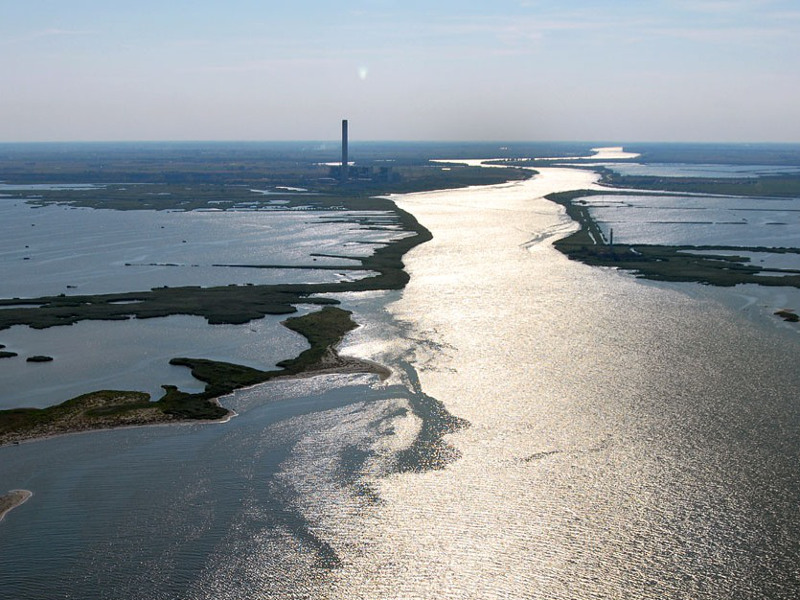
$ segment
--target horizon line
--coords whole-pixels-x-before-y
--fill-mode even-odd
[[[402,144],[611,144],[615,145],[634,144],[726,145],[800,145],[800,141],[775,141],[765,140],[733,141],[707,140],[702,141],[692,140],[612,140],[608,139],[584,140],[576,139],[524,140],[511,140],[495,139],[483,140],[421,139],[410,140],[394,139],[364,139],[362,140],[350,140],[350,144],[375,144],[379,143]],[[0,140],[0,145],[93,144],[267,144],[271,143],[280,144],[298,143],[319,144],[341,144],[341,139],[266,139],[258,140],[236,139],[112,139],[106,140],[99,139],[95,140],[40,140],[10,141]]]

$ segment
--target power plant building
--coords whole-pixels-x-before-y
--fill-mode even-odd
[[[379,167],[370,166],[350,165],[349,158],[348,119],[342,120],[341,146],[341,162],[338,164],[334,163],[329,166],[329,177],[337,181],[342,184],[349,182],[358,182],[379,181],[383,182],[394,181],[398,180],[398,175],[394,172],[390,166],[382,165]]]

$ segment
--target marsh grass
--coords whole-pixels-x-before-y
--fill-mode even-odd
[[[770,269],[751,264],[747,256],[726,254],[732,252],[754,252],[799,253],[798,249],[784,248],[721,246],[676,246],[637,244],[608,244],[587,207],[574,201],[580,198],[600,194],[609,195],[609,191],[591,191],[583,190],[548,195],[548,199],[564,206],[568,215],[580,225],[580,229],[569,236],[553,243],[555,247],[570,258],[590,265],[618,268],[634,272],[637,276],[654,280],[682,282],[693,282],[726,287],[747,283],[771,286],[788,286],[800,288],[800,273],[787,270]],[[769,276],[781,272],[781,277]],[[716,250],[721,254],[707,254]]]
[[[190,368],[193,376],[206,384],[203,393],[186,393],[173,386],[164,386],[165,393],[157,402],[151,402],[149,395],[141,392],[105,390],[82,395],[55,406],[44,408],[19,408],[0,411],[0,445],[18,440],[64,433],[126,425],[138,425],[176,420],[218,420],[230,415],[229,411],[218,404],[215,399],[239,389],[268,381],[277,377],[296,376],[334,366],[338,357],[335,348],[347,332],[357,327],[349,312],[336,307],[326,307],[319,311],[287,320],[282,324],[306,338],[311,346],[296,357],[279,362],[279,370],[265,371],[235,364],[204,359],[173,358],[171,364]]]

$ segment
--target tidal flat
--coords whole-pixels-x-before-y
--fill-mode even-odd
[[[358,325],[350,319],[350,312],[327,306],[320,311],[283,321],[285,326],[306,338],[310,346],[296,357],[280,361],[276,371],[265,371],[244,366],[205,359],[177,357],[170,360],[170,364],[189,368],[194,378],[206,384],[203,391],[192,393],[183,392],[174,386],[164,386],[164,395],[154,403],[147,393],[103,390],[86,394],[54,406],[40,409],[28,409],[22,408],[0,411],[0,445],[49,436],[122,426],[149,425],[189,420],[220,420],[229,418],[233,413],[219,404],[217,399],[239,389],[256,385],[276,378],[306,376],[325,373],[374,373],[386,378],[388,370],[376,364],[356,359],[346,359],[339,356],[336,348],[346,333]]]
[[[729,197],[697,195],[688,196],[640,195],[630,191],[613,193],[594,190],[564,192],[547,197],[564,206],[568,215],[581,225],[577,231],[555,243],[556,247],[571,258],[596,266],[614,267],[635,272],[638,276],[661,281],[689,281],[728,287],[743,284],[800,287],[800,181],[796,181],[799,196],[790,198],[751,198],[744,196]]]
[[[0,586],[16,598],[69,597],[181,598],[239,600],[252,597],[353,599],[431,597],[464,599],[622,597],[640,600],[793,598],[797,593],[798,427],[797,326],[770,316],[767,323],[719,300],[727,294],[749,293],[755,285],[727,287],[640,280],[617,268],[598,268],[568,259],[551,244],[579,228],[562,207],[543,198],[553,192],[600,188],[595,171],[553,167],[512,183],[398,196],[393,199],[431,232],[431,239],[401,257],[409,279],[402,289],[324,293],[362,326],[347,333],[340,353],[388,365],[393,374],[383,382],[375,374],[336,374],[307,378],[279,378],[223,396],[223,404],[240,414],[223,425],[195,422],[180,426],[123,428],[0,448],[0,478],[7,488],[34,490],[34,502],[4,520],[0,534]],[[158,323],[157,319],[83,322],[34,332],[75,331],[81,324]],[[199,368],[209,356],[200,351],[173,355],[198,358]],[[574,156],[579,152],[556,147],[550,156]],[[474,150],[476,157],[493,155],[485,147]],[[297,312],[320,309],[303,302]]]
[[[354,180],[343,186],[325,177],[325,167],[316,162],[266,161],[250,170],[216,162],[175,161],[166,173],[130,166],[130,156],[118,149],[100,170],[94,170],[92,158],[78,150],[68,160],[39,151],[36,162],[26,161],[28,147],[13,147],[3,166],[3,210],[30,222],[30,229],[12,227],[11,246],[0,257],[19,275],[6,280],[8,298],[0,299],[0,330],[25,326],[39,330],[91,321],[122,321],[165,318],[178,315],[203,317],[209,325],[241,325],[272,315],[294,314],[299,304],[328,306],[339,303],[330,294],[402,288],[407,279],[401,258],[410,248],[430,238],[426,230],[378,192],[484,183],[529,175],[522,171],[500,175],[478,168],[451,169],[431,168],[417,158],[394,167],[390,177]],[[54,406],[0,411],[5,442],[72,430],[100,428],[175,419],[220,419],[229,413],[216,404],[216,398],[242,386],[261,382],[274,376],[274,372],[217,361],[171,357],[170,365],[190,367],[194,378],[206,383],[206,391],[184,392],[174,385],[164,385],[164,396],[124,390],[93,390]],[[285,375],[320,369],[320,361],[347,372],[358,362],[339,359],[333,348],[338,339],[325,347],[327,359],[308,360],[306,352],[278,364]],[[65,291],[51,295],[28,294],[13,286],[27,281]],[[65,219],[75,221],[75,241],[63,237],[62,249],[53,244]],[[193,277],[202,285],[173,285],[173,277]],[[319,329],[337,312],[323,309],[316,324]],[[138,285],[140,289],[86,293],[94,289]],[[130,210],[149,217],[121,222]],[[44,354],[29,354],[25,360],[43,362]],[[61,216],[51,212],[57,207],[72,209]],[[264,283],[264,273],[268,273],[280,283]],[[262,253],[263,248],[281,249],[274,256]],[[186,229],[185,223],[199,220],[202,226]],[[303,335],[311,342],[316,334],[306,328]],[[312,341],[310,351],[319,352],[319,341]],[[42,278],[22,277],[38,271]],[[151,287],[159,279],[171,284]],[[18,353],[6,352],[3,356],[14,359]],[[214,286],[214,280],[232,282]]]

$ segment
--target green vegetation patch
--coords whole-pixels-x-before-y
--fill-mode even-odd
[[[748,257],[733,255],[695,254],[699,251],[740,252],[800,252],[796,249],[752,247],[710,246],[672,246],[637,244],[608,244],[590,213],[589,208],[573,201],[579,198],[608,192],[583,190],[548,195],[548,199],[564,206],[568,215],[580,225],[580,229],[569,236],[554,243],[555,247],[570,258],[594,266],[614,267],[634,272],[637,276],[653,280],[695,282],[720,286],[731,286],[747,283],[771,286],[788,286],[800,288],[800,274],[752,265]],[[769,273],[786,273],[780,277],[770,276]]]
[[[324,355],[339,343],[346,333],[356,328],[357,324],[351,319],[351,312],[332,307],[325,307],[320,311],[300,317],[294,317],[284,321],[283,325],[305,337],[308,341],[311,347],[303,352],[296,358],[279,362],[278,366],[284,369],[286,373],[300,373],[323,360]]]
[[[765,197],[800,197],[800,175],[774,175],[744,178],[707,178],[685,177],[641,176],[620,175],[608,169],[602,169],[602,183],[620,188],[629,188],[653,191],[662,191],[711,194],[730,196]]]
[[[800,322],[800,315],[796,314],[793,310],[785,309],[774,312],[775,315],[780,317],[788,322]]]
[[[284,321],[283,325],[302,335],[308,340],[310,347],[295,358],[282,361],[277,365],[281,370],[266,371],[229,363],[197,358],[173,358],[169,364],[191,368],[192,376],[206,384],[205,392],[197,394],[184,394],[173,388],[167,388],[167,395],[158,402],[173,414],[182,414],[184,404],[191,400],[209,400],[229,393],[235,390],[265,382],[276,377],[292,376],[311,372],[333,365],[338,357],[334,349],[347,332],[358,326],[351,318],[351,312],[335,307],[325,307],[320,311]]]
[[[154,410],[148,394],[138,392],[105,390],[82,395],[55,406],[42,409],[30,408],[20,408],[0,411],[0,445],[29,438],[56,435],[66,433],[105,428],[113,426],[136,425],[167,420],[163,413]]]
[[[170,360],[171,364],[190,368],[194,377],[206,384],[203,392],[191,394],[181,391],[174,386],[164,386],[165,395],[156,402],[151,402],[148,394],[140,392],[106,390],[85,394],[57,405],[43,409],[21,408],[0,411],[0,445],[29,438],[126,425],[140,425],[178,420],[218,420],[231,414],[216,402],[216,398],[242,388],[265,382],[277,377],[299,375],[337,366],[338,357],[335,348],[347,332],[357,327],[349,312],[335,307],[325,307],[320,311],[287,320],[284,325],[302,335],[309,341],[310,347],[297,357],[279,363],[280,370],[264,371],[245,366],[203,359],[177,358]]]

